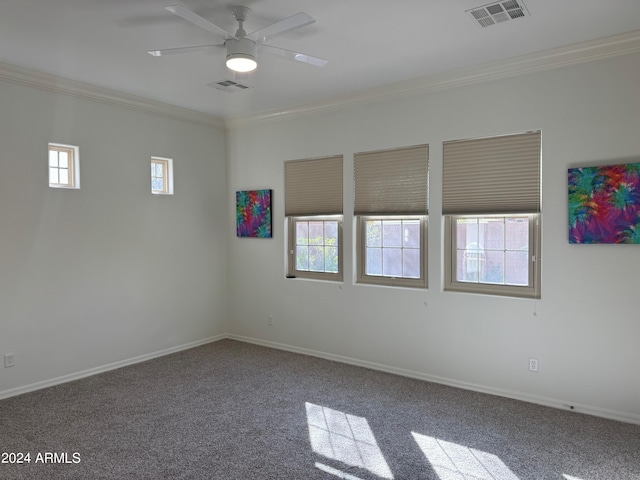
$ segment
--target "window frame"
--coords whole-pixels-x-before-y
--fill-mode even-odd
[[[287,278],[298,278],[339,282],[343,282],[343,215],[308,215],[306,216],[290,216],[286,218],[287,222]],[[338,272],[334,273],[328,272],[318,272],[296,269],[296,222],[299,221],[337,221],[337,230],[338,268]]]
[[[445,267],[444,271],[445,277],[444,290],[457,292],[537,299],[541,298],[541,213],[514,214],[488,214],[444,215],[444,225]],[[493,218],[519,218],[529,217],[529,248],[528,252],[529,278],[527,286],[506,285],[477,282],[463,282],[456,280],[457,264],[457,249],[456,220],[462,218],[474,218],[478,219]]]
[[[50,188],[73,189],[80,189],[79,164],[79,148],[75,146],[56,143],[49,143],[47,153],[47,161],[48,183]],[[57,169],[59,175],[61,167],[51,165],[51,152],[63,153],[67,153],[68,157],[68,165],[66,169],[68,172],[68,183],[52,182],[51,169],[53,168]]]
[[[356,283],[361,284],[411,288],[417,288],[426,289],[428,285],[427,250],[428,252],[428,215],[360,215],[356,217]],[[420,278],[413,278],[397,277],[381,275],[369,275],[365,273],[366,259],[366,225],[368,220],[419,220],[420,224],[420,240],[419,244],[420,256],[419,264],[420,268]]]
[[[173,160],[169,158],[157,157],[151,157],[151,166],[156,165],[161,165],[163,174],[162,178],[163,186],[162,190],[153,190],[153,182],[154,178],[159,178],[153,176],[153,172],[151,172],[151,193],[155,195],[173,195]]]

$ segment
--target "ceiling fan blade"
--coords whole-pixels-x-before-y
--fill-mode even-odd
[[[199,27],[222,37],[223,39],[236,38],[235,36],[218,26],[210,22],[204,18],[196,14],[182,5],[174,5],[165,7],[165,9]]]
[[[322,67],[328,63],[328,60],[302,53],[288,50],[268,45],[261,44],[260,49],[266,53],[278,56],[289,60],[301,62],[320,67]]]
[[[246,36],[247,37],[260,43],[264,42],[279,35],[294,29],[314,23],[315,19],[305,13],[301,12],[257,30]]]
[[[224,46],[224,44],[219,44],[217,45],[207,45],[195,46],[172,48],[168,49],[156,50],[152,50],[148,51],[149,54],[155,57],[177,54],[196,52],[201,52]]]

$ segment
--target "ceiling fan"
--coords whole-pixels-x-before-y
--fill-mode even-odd
[[[181,5],[172,5],[164,8],[170,12],[220,37],[222,43],[216,44],[174,48],[159,50],[152,50],[147,53],[153,56],[158,57],[167,55],[206,50],[217,47],[224,47],[226,51],[226,66],[235,72],[246,73],[253,71],[257,66],[257,53],[261,52],[276,55],[289,60],[301,62],[320,67],[324,66],[328,61],[318,57],[265,44],[266,41],[286,32],[314,23],[314,19],[306,13],[298,13],[248,34],[244,31],[243,24],[251,10],[247,7],[241,6],[235,6],[231,8],[231,13],[239,25],[234,35],[230,33]]]

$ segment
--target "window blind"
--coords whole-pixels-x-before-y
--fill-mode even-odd
[[[335,156],[315,159],[286,161],[284,170],[285,180],[285,216],[326,215],[343,214],[343,156]]]
[[[526,133],[479,139],[444,142],[443,147],[443,214],[479,214],[537,213],[541,211],[541,137],[540,130]]]
[[[358,153],[354,154],[354,170],[355,196],[354,215],[426,215],[428,211],[428,144],[404,148],[372,152]]]

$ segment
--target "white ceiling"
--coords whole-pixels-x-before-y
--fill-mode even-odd
[[[640,29],[640,0],[523,0],[530,16],[483,28],[466,11],[490,2],[484,0],[101,0],[0,0],[0,62],[39,71],[202,112],[226,119],[275,112],[313,103],[330,102],[365,90],[454,70]],[[328,59],[329,63],[322,68],[265,55],[260,56],[258,70],[242,81],[253,88],[235,93],[221,92],[206,84],[233,78],[224,65],[224,50],[158,57],[149,56],[148,50],[216,43],[214,35],[166,11],[163,7],[179,3],[228,31],[235,32],[237,25],[229,11],[230,6],[242,4],[251,8],[252,12],[244,25],[248,33],[303,10],[314,18],[316,23],[284,34],[267,43]]]

